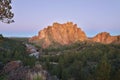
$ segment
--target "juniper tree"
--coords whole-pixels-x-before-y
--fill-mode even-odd
[[[0,21],[4,22],[5,23],[11,23],[15,21],[13,20],[12,19],[14,15],[11,11],[12,8],[10,4],[11,4],[11,0],[0,0]]]

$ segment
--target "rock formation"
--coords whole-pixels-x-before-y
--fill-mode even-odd
[[[105,44],[116,43],[120,43],[120,36],[112,36],[108,33],[107,32],[103,32],[96,35],[96,36],[92,38],[92,41],[95,42],[99,42]]]
[[[86,34],[81,29],[76,26],[78,25],[71,23],[73,22],[66,22],[68,23],[61,24],[57,23],[53,23],[53,25],[43,29],[44,30],[39,31],[38,36],[35,36],[29,39],[29,41],[36,44],[42,46],[40,47],[45,48],[49,46],[50,45],[60,44],[61,45],[67,45],[80,41],[86,41],[97,42],[105,44],[115,43],[117,44],[119,43],[120,45],[120,36],[111,36],[109,33],[105,32],[100,33],[95,36],[96,37],[91,38],[87,38]]]
[[[20,67],[22,65],[21,61],[12,61],[8,63],[4,66],[4,69],[5,73],[11,72],[11,71],[16,69]]]
[[[45,48],[52,44],[53,43],[57,43],[61,45],[68,45],[75,42],[79,41],[83,41],[87,39],[86,35],[81,29],[76,26],[78,25],[71,23],[73,22],[69,22],[67,23],[62,24],[56,23],[55,23],[51,26],[47,26],[49,27],[45,28],[38,33],[38,36],[35,36],[29,39],[30,42],[39,44],[44,48]]]
[[[6,64],[3,69],[1,74],[7,74],[7,78],[6,76],[7,79],[5,80],[35,80],[37,76],[38,78],[38,76],[41,77],[42,80],[44,80],[48,79],[49,80],[49,76],[48,75],[49,73],[45,70],[43,69],[41,64],[38,62],[36,62],[35,66],[31,67],[27,66],[24,66],[22,62],[18,60],[19,61],[11,61]]]

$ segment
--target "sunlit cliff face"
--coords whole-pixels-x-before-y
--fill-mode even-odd
[[[103,32],[98,34],[94,37],[93,38],[92,40],[95,42],[99,42],[105,44],[116,43],[120,43],[120,36],[112,36],[108,33],[107,32]]]
[[[63,45],[67,45],[77,42],[82,41],[86,41],[99,42],[104,44],[117,43],[117,44],[120,43],[120,36],[112,36],[108,33],[107,32],[103,32],[98,34],[94,37],[90,39],[88,39],[84,31],[83,32],[80,28],[79,29],[77,25],[72,23],[73,22],[66,22],[68,23],[61,24],[57,23],[53,23],[53,25],[43,29],[44,30],[39,31],[38,36],[34,36],[28,40],[31,41],[29,42],[36,43],[38,45],[39,45],[44,48],[45,48],[54,43],[57,43]]]
[[[51,26],[47,26],[49,27],[45,28],[38,33],[38,36],[35,36],[33,37],[28,41],[33,42],[42,41],[42,47],[45,47],[43,48],[50,46],[48,45],[52,44],[52,42],[58,43],[62,45],[66,45],[79,41],[83,41],[87,39],[86,35],[81,29],[76,26],[78,25],[71,23],[73,22],[66,22],[68,23],[61,24],[57,23],[53,23],[53,25]]]

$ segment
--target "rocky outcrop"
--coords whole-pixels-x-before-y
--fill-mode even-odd
[[[61,24],[57,23],[53,23],[53,25],[43,29],[44,30],[39,31],[38,36],[33,36],[33,37],[29,39],[29,41],[38,45],[42,47],[43,48],[45,48],[51,45],[59,44],[62,45],[67,45],[80,41],[96,42],[102,43],[104,44],[108,44],[113,43],[120,44],[120,36],[111,36],[109,33],[105,32],[100,33],[95,36],[96,37],[91,38],[87,38],[86,34],[81,29],[76,26],[78,25],[71,23],[73,22],[66,22],[68,23]]]
[[[79,41],[83,41],[87,39],[86,34],[81,29],[76,26],[78,25],[71,23],[73,22],[67,22],[69,23],[59,24],[60,23],[55,23],[51,26],[49,26],[46,28],[45,28],[38,33],[38,36],[35,36],[29,39],[30,42],[35,43],[40,45],[44,48],[49,47],[47,46],[54,44],[52,43],[57,43],[61,45],[68,45],[75,42]]]
[[[4,69],[5,73],[11,72],[12,71],[20,67],[21,67],[22,64],[21,61],[12,61],[8,63],[4,66]]]
[[[6,64],[3,69],[2,74],[7,74],[7,78],[6,76],[7,80],[26,80],[26,76],[28,72],[29,68],[28,67],[24,67],[22,62],[18,60],[19,61],[11,61]]]
[[[29,56],[33,56],[37,58],[39,58],[40,54],[40,52],[36,50],[38,49],[34,46],[30,44],[25,44],[27,51],[29,54]]]
[[[48,73],[49,74],[46,70],[43,69],[41,64],[38,62],[35,63],[35,66],[32,67],[26,66],[25,67],[21,61],[10,61],[12,62],[8,62],[4,67],[2,72],[2,76],[3,74],[7,74],[7,75],[6,79],[7,78],[6,80],[38,80],[36,79],[40,80],[38,79],[43,80],[49,80],[50,75],[49,77]],[[0,75],[1,77],[1,73]]]
[[[92,38],[92,41],[95,42],[99,42],[105,44],[116,43],[120,43],[120,36],[112,36],[108,33],[107,32],[103,32],[96,35],[96,36]]]

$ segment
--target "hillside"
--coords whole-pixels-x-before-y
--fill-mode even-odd
[[[26,71],[30,70],[32,68],[26,68],[26,66],[33,67],[35,63],[36,60],[35,57],[32,57],[28,56],[28,51],[27,53],[26,48],[22,41],[26,41],[26,39],[20,38],[18,39],[20,40],[16,39],[18,40],[11,38],[13,39],[2,37],[4,36],[0,35],[0,80],[18,80],[22,79],[21,80],[25,79],[27,74]]]
[[[62,45],[59,47],[50,47],[42,49],[40,54],[40,58],[36,60],[36,59],[33,58],[28,56],[26,53],[25,46],[18,40],[12,40],[7,38],[1,37],[0,40],[0,71],[3,69],[1,63],[5,64],[3,65],[6,73],[5,73],[1,75],[0,73],[0,79],[3,80],[7,80],[7,79],[11,80],[12,78],[16,80],[25,80],[26,77],[34,73],[34,75],[33,75],[36,79],[40,77],[38,73],[42,73],[43,74],[41,71],[41,66],[42,64],[43,69],[42,70],[43,72],[44,69],[50,73],[48,77],[48,72],[42,76],[47,76],[46,78],[50,78],[47,80],[118,80],[120,79],[119,74],[120,76],[120,45],[118,44],[103,44],[95,42],[89,41],[77,42],[72,44],[66,45]],[[39,62],[41,65],[35,66],[34,67],[35,62]],[[31,66],[31,68],[27,67],[24,66]],[[26,73],[26,71],[29,71],[29,74]],[[23,64],[20,63],[22,62]]]
[[[83,42],[79,43],[75,43],[71,45],[67,46],[62,46],[59,48],[47,48],[43,50],[43,56],[41,56],[40,60],[45,68],[53,75],[57,75],[58,78],[62,80],[118,80],[120,79],[119,74],[120,76],[120,45],[114,44],[104,44],[89,42]]]
[[[20,60],[24,62],[23,63],[26,65],[30,65],[29,64],[26,60],[30,58],[29,57],[27,54],[25,45],[20,41],[15,40],[11,39],[5,38],[1,35],[0,40],[0,62],[2,62],[4,64],[8,63],[8,62],[16,60]]]
[[[33,37],[28,40],[35,45],[40,46],[38,48],[42,49],[42,53],[40,58],[39,60],[44,68],[48,70],[50,73],[51,74],[56,76],[61,80],[118,80],[120,79],[119,74],[120,76],[120,36],[113,36],[109,34],[111,33],[106,32],[102,32],[91,38],[88,38],[85,33],[85,32],[80,29],[77,25],[72,23],[73,22],[70,22],[62,24],[57,23],[53,23],[53,25],[48,27],[44,29],[39,31],[38,35]]]

